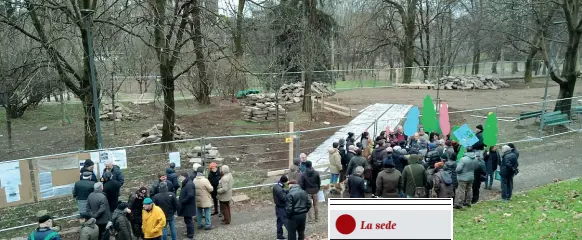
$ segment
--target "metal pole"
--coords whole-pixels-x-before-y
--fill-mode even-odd
[[[539,134],[539,138],[541,138],[543,137],[543,133],[544,121],[543,119],[546,112],[547,98],[549,81],[550,77],[546,77],[546,82],[544,92],[544,98],[542,106],[542,114],[540,118],[540,125]],[[548,56],[552,56],[551,54],[552,50],[552,46],[551,41],[549,45]],[[550,67],[552,64],[551,60],[549,63]]]
[[[92,23],[92,15],[95,11],[87,9],[82,9],[81,12],[83,17],[84,23],[84,28],[86,32],[87,49],[86,47],[90,76],[89,74],[92,90],[93,103],[94,111],[94,119],[96,127],[98,149],[102,149],[102,139],[100,121],[99,106],[99,102],[97,94],[97,83],[95,73],[95,69],[93,49]]]

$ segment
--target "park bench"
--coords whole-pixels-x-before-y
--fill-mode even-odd
[[[582,106],[576,106],[572,108],[572,113],[580,115],[581,113],[582,115]]]
[[[568,114],[564,114],[560,112],[562,111],[556,111],[544,114],[541,116],[541,120],[544,126],[549,126],[553,127],[553,131],[554,131],[554,127],[558,125],[569,124],[570,122],[567,115]]]
[[[517,116],[515,120],[517,120],[518,123],[518,125],[521,120],[525,120],[531,118],[535,118],[535,119],[539,118],[542,114],[542,111],[534,111],[532,112],[523,112],[518,116]]]

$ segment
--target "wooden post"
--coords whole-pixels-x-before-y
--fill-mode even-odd
[[[290,133],[288,137],[290,138],[289,145],[289,166],[290,168],[293,164],[294,158],[294,135],[294,122],[289,122],[289,133]]]

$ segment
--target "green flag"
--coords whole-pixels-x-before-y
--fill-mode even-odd
[[[435,106],[430,96],[430,95],[427,94],[424,100],[422,109],[421,124],[423,125],[425,132],[432,132],[437,130],[437,123]]]
[[[498,127],[496,114],[492,112],[490,112],[487,117],[485,121],[485,125],[483,131],[483,142],[487,147],[493,146],[497,143]]]
[[[458,140],[454,134],[452,133],[454,132],[461,126],[455,125],[454,127],[453,125],[452,131],[450,133],[450,140],[454,140],[454,141],[458,142]]]
[[[459,150],[459,152],[457,156],[457,161],[459,161],[463,156],[464,158],[465,150],[466,150],[464,146],[461,146]]]

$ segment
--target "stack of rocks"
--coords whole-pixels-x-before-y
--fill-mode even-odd
[[[304,82],[299,82],[291,84],[286,84],[281,87],[279,91],[279,95],[283,101],[289,101],[287,102],[297,103],[301,101],[304,95]],[[316,97],[325,96],[323,97],[335,95],[335,91],[329,88],[326,84],[318,82],[313,82],[311,87],[312,95]]]
[[[210,144],[204,146],[196,146],[192,148],[188,149],[180,149],[180,156],[185,156],[189,162],[195,164],[197,163],[204,166],[208,163],[215,162],[219,164],[223,162],[225,158],[221,158],[217,147],[214,147]]]
[[[457,89],[463,90],[474,89],[480,89],[484,90],[491,89],[506,88],[510,85],[502,81],[499,78],[491,76],[476,75],[474,76],[446,76],[439,79],[437,81],[429,82],[430,84],[434,84],[435,88],[440,87],[438,88],[448,90]]]
[[[131,110],[120,103],[116,102],[114,107],[110,104],[104,103],[106,104],[102,104],[102,109],[100,115],[100,120],[107,121],[130,121],[135,120],[140,118],[141,116],[140,114]]]
[[[156,124],[151,128],[145,131],[141,134],[141,138],[134,144],[137,145],[144,144],[161,142],[162,134],[163,124]],[[183,130],[179,125],[175,124],[174,127],[173,140],[180,140],[184,139],[191,138],[191,136],[185,132]]]
[[[275,94],[251,94],[246,96],[246,101],[242,101],[243,107],[241,114],[243,120],[257,123],[261,122],[272,121],[277,119],[276,115],[277,105],[279,109],[279,119],[285,119],[285,107],[276,104]]]

